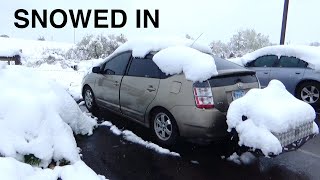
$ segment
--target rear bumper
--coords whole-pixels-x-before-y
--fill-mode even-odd
[[[308,136],[303,138],[288,145],[284,147],[283,148],[283,152],[287,152],[294,151],[298,149],[302,146],[308,141],[316,136],[316,134],[312,134]]]
[[[200,109],[193,106],[174,106],[170,111],[171,113],[176,119],[180,134],[182,137],[196,141],[204,141],[208,142],[216,140],[224,139],[229,136],[229,133],[227,132],[226,115],[218,110],[216,109]]]
[[[308,136],[294,142],[284,147],[283,147],[281,155],[282,154],[288,152],[295,151],[299,149],[301,147],[308,141],[315,137],[316,135],[317,134],[312,134]],[[262,150],[254,150],[256,151],[252,152],[258,156],[264,156],[264,154],[260,151]],[[270,157],[275,157],[279,155],[269,154]],[[250,148],[245,149],[248,151],[250,151]]]

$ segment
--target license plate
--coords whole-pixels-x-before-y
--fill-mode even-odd
[[[233,91],[232,94],[233,100],[239,99],[240,98],[244,96],[245,95],[245,91],[241,90],[235,90],[237,91]]]

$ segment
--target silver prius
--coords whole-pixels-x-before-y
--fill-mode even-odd
[[[168,76],[161,71],[152,59],[156,52],[151,52],[143,58],[133,58],[131,51],[118,53],[97,67],[93,67],[92,72],[84,77],[82,91],[86,106],[91,111],[97,108],[102,109],[106,109],[126,118],[141,124],[151,129],[158,142],[163,145],[170,145],[174,144],[179,136],[196,140],[201,140],[210,141],[222,139],[228,136],[227,132],[226,115],[229,105],[232,101],[243,96],[246,92],[253,88],[259,88],[259,83],[254,71],[249,70],[226,60],[216,57],[214,57],[217,68],[219,74],[206,81],[194,83],[186,79],[184,74]]]

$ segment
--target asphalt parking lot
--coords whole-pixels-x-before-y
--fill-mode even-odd
[[[154,151],[137,144],[127,141],[122,137],[114,134],[105,126],[101,126],[97,128],[92,136],[76,136],[77,144],[82,149],[81,153],[86,164],[92,168],[96,173],[104,175],[110,179],[207,179],[300,179],[304,180],[309,179],[320,179],[320,138],[319,136],[309,141],[300,149],[296,151],[283,154],[274,158],[267,158],[263,157],[257,158],[251,165],[238,165],[221,158],[221,156],[230,153],[234,150],[228,142],[223,142],[202,146],[182,141],[169,150],[179,153],[181,157],[160,154]],[[120,129],[129,129],[139,136],[148,141],[153,141],[148,130],[138,125],[123,120],[109,113],[99,116],[99,121],[109,120]]]

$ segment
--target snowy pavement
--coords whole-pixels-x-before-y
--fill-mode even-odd
[[[318,179],[320,176],[319,168],[320,170],[320,138],[319,136],[308,142],[298,151],[283,154],[273,159],[263,157],[258,159],[250,165],[240,165],[221,158],[227,152],[231,153],[231,147],[226,143],[213,144],[209,146],[200,146],[185,142],[180,142],[174,147],[171,150],[180,154],[180,157],[161,154],[151,149],[145,148],[144,146],[128,141],[121,136],[115,134],[106,126],[100,126],[95,131],[93,135],[88,137],[80,135],[76,136],[77,145],[82,149],[83,161],[98,174],[104,175],[110,179]],[[135,134],[143,139],[148,141],[152,140],[147,129],[133,123],[124,120],[110,113],[103,113],[99,119],[102,121],[106,120],[111,122],[121,130],[132,130]]]

